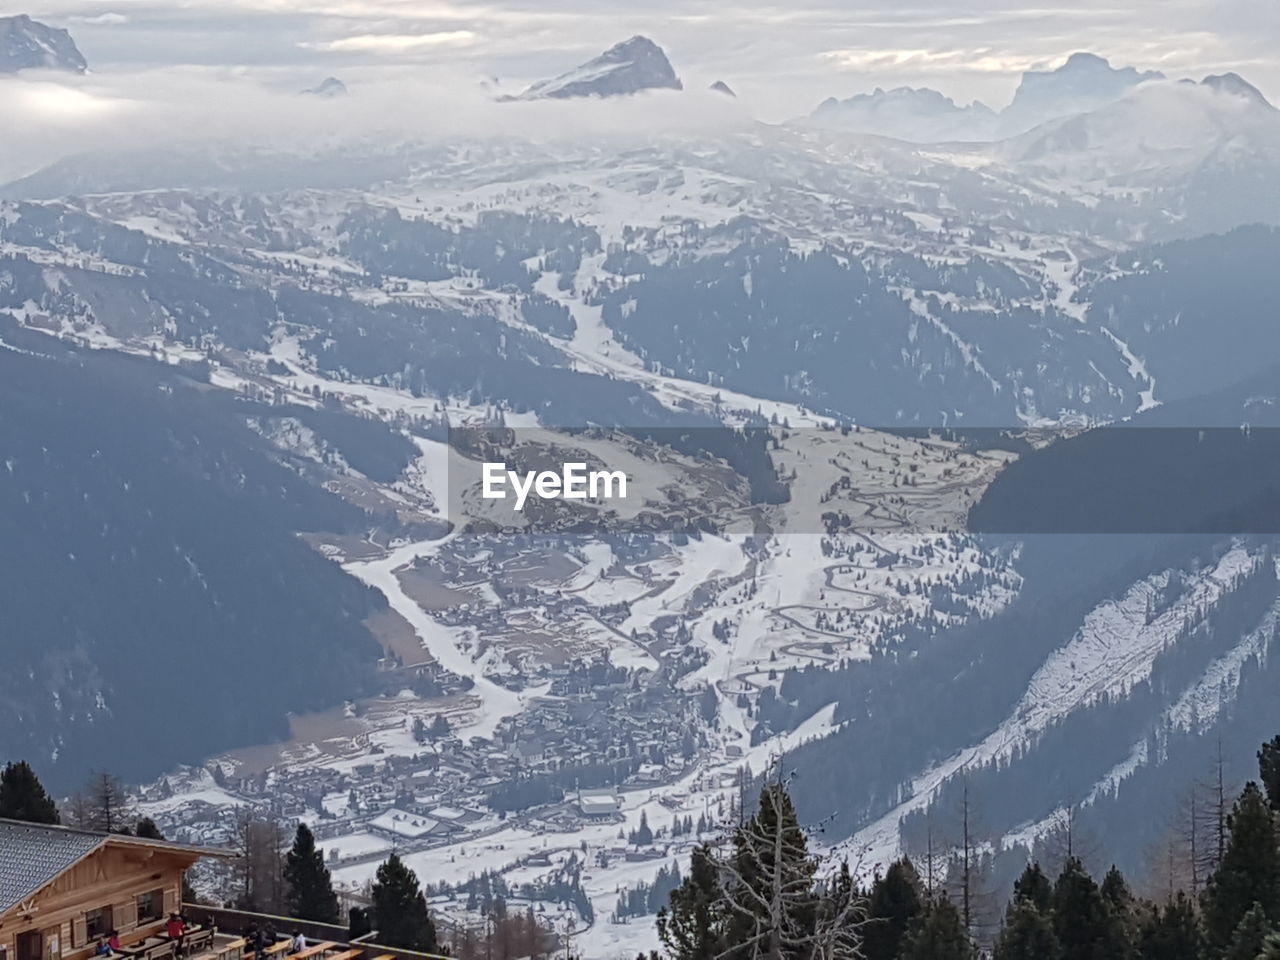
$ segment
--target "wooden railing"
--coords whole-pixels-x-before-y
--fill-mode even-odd
[[[300,933],[315,945],[297,954],[288,954],[289,940],[279,940],[263,951],[265,960],[403,960],[453,960],[449,957],[382,945],[376,942],[376,931],[357,942],[350,941],[347,927],[274,915],[184,903],[182,909],[184,916],[193,921],[209,926],[215,926],[221,933],[246,934],[251,928],[274,929],[277,934],[291,937],[294,932]],[[241,939],[221,948],[218,960],[259,960],[254,955],[247,940]]]

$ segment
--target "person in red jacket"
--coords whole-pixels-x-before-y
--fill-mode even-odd
[[[176,942],[175,952],[175,956],[183,956],[183,936],[185,932],[185,923],[180,915],[176,913],[171,913],[166,924],[166,932],[169,938]]]

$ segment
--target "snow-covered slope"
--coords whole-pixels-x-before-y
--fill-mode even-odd
[[[1172,81],[1145,84],[1130,94],[1098,110],[1045,124],[998,147],[995,154],[1029,176],[1079,188],[1113,191],[1117,196],[1130,189],[1168,190],[1188,177],[1217,168],[1221,174],[1242,173],[1248,167],[1273,167],[1280,155],[1280,114],[1258,95],[1236,84],[1217,82],[1196,84]]]

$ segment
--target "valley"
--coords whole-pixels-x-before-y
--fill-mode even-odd
[[[1177,81],[1077,55],[1053,71],[1028,71],[1011,106],[998,113],[905,88],[832,102],[791,123],[724,122],[697,133],[650,128],[645,98],[687,93],[657,45],[635,37],[563,76],[496,99],[511,111],[557,109],[545,102],[617,96],[617,117],[596,136],[462,136],[337,144],[300,156],[250,148],[154,150],[143,174],[130,151],[70,157],[0,188],[0,417],[5,535],[29,560],[0,596],[18,624],[3,642],[17,667],[0,681],[0,727],[61,791],[89,761],[121,769],[142,812],[181,842],[234,845],[244,817],[310,824],[346,905],[367,906],[372,875],[393,850],[420,876],[435,914],[462,928],[496,892],[566,936],[587,958],[631,957],[656,946],[653,917],[617,909],[621,898],[686,870],[695,844],[724,838],[771,769],[786,769],[812,842],[868,878],[903,854],[956,843],[941,826],[972,787],[987,808],[978,841],[995,887],[1067,817],[1109,819],[1115,859],[1133,872],[1176,814],[1141,799],[1198,764],[1220,731],[1270,722],[1277,560],[1270,535],[1212,526],[1214,503],[1186,498],[1187,530],[975,533],[974,517],[1073,517],[1081,503],[1112,519],[1164,491],[1159,471],[1117,474],[1089,442],[1105,424],[1179,426],[1159,418],[1210,409],[1231,432],[1274,428],[1274,263],[1280,254],[1280,113],[1240,77]],[[519,475],[572,461],[627,476],[628,496],[497,503],[482,496],[480,464],[500,461]],[[61,608],[48,602],[48,583],[98,583]],[[231,878],[214,868],[196,877],[203,891],[231,895]]]

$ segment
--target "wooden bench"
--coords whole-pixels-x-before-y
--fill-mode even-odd
[[[205,950],[212,945],[214,934],[214,929],[210,927],[202,927],[185,935],[182,940],[183,951],[188,955]]]
[[[275,958],[287,952],[291,945],[292,941],[288,938],[274,943],[263,951],[261,957],[254,953],[249,953],[245,955],[247,959],[251,957],[255,960],[265,960],[265,958]]]
[[[355,960],[365,952],[361,949],[350,949],[337,954],[331,957],[327,960]]]
[[[373,958],[373,960],[396,960],[396,956],[393,954],[384,954],[377,957]]]
[[[308,960],[329,950],[336,946],[336,942],[323,942],[315,945],[310,946],[295,954],[291,955],[291,960]]]
[[[127,951],[136,960],[168,960],[173,957],[177,941],[170,940],[166,937],[149,937]]]

